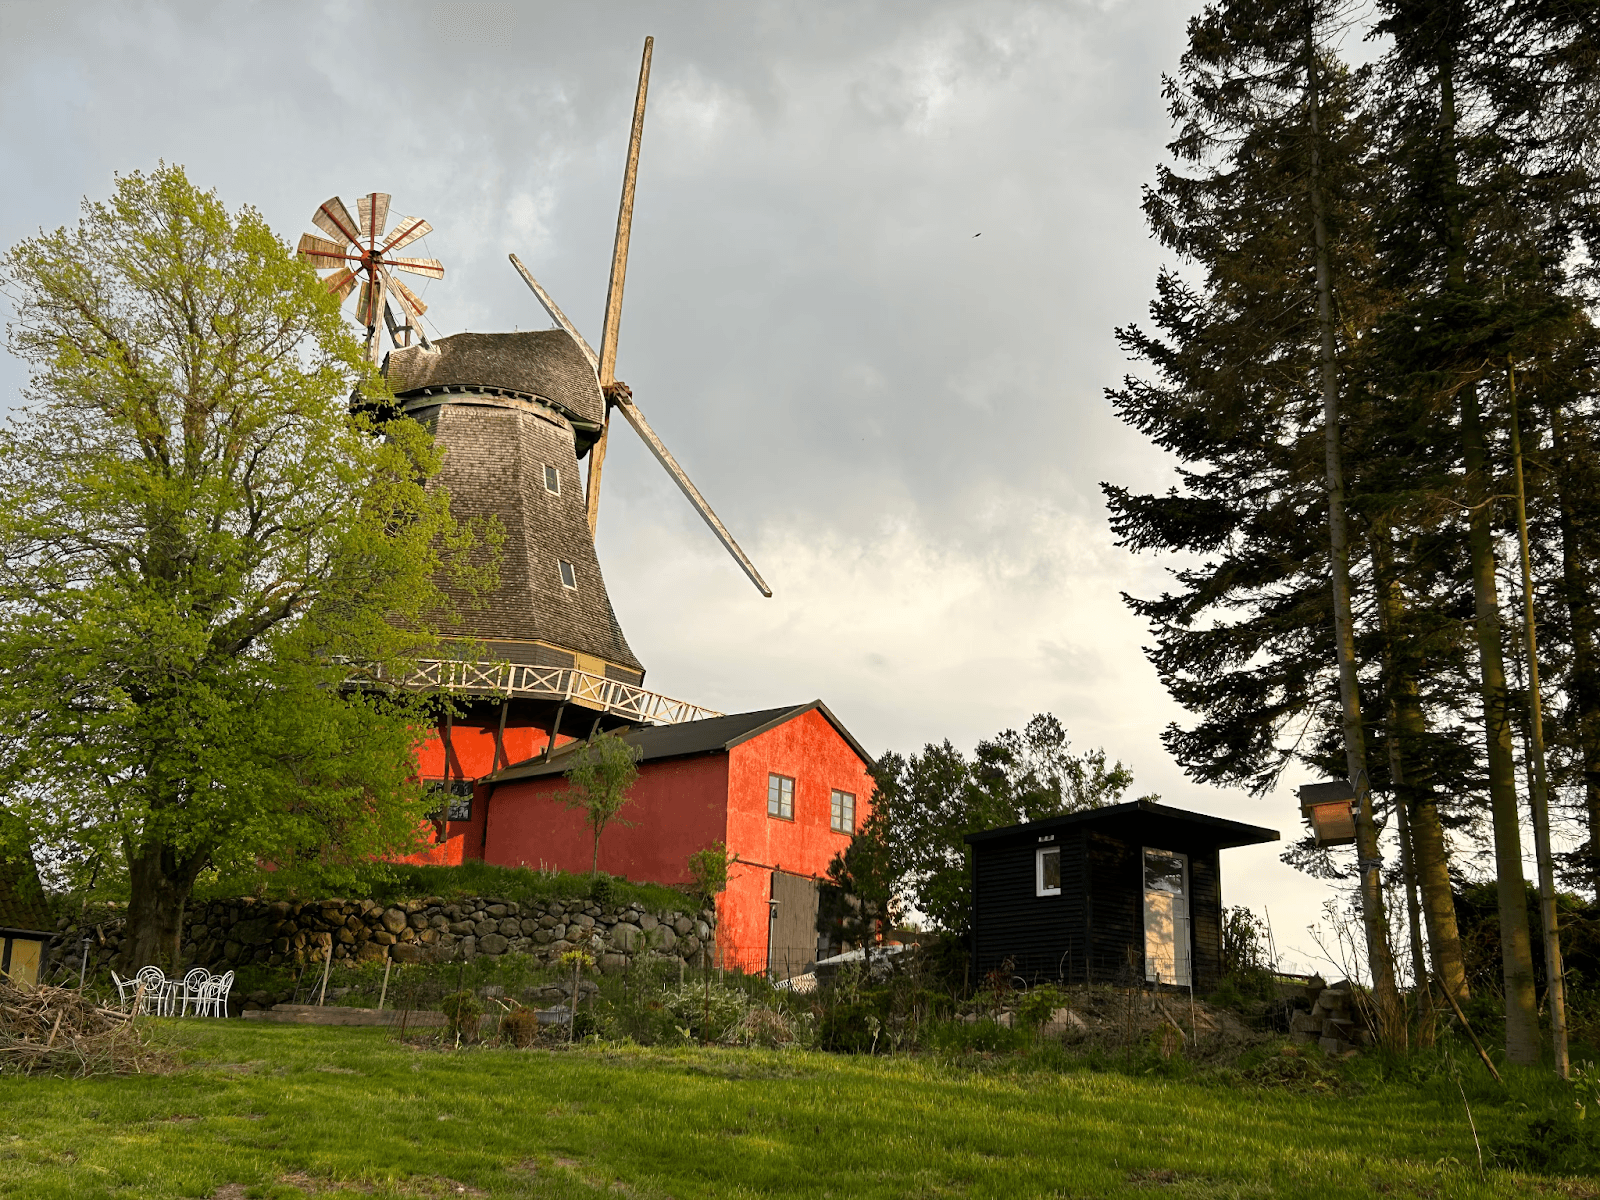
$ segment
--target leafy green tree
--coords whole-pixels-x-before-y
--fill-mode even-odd
[[[978,744],[970,760],[948,742],[926,745],[920,755],[884,754],[874,766],[873,831],[885,846],[897,894],[941,930],[966,933],[971,921],[970,854],[964,839],[970,833],[1120,802],[1133,785],[1132,771],[1120,762],[1109,763],[1103,748],[1074,755],[1063,725],[1051,714],[1033,716],[1022,731],[1008,730]]]
[[[446,494],[426,487],[440,460],[425,431],[410,421],[394,422],[383,437],[348,411],[352,386],[381,393],[332,298],[250,207],[232,214],[173,166],[119,178],[111,200],[85,203],[80,224],[21,241],[0,259],[0,273],[16,308],[8,345],[32,370],[21,408],[0,434],[0,728],[0,773],[8,805],[61,861],[118,863],[128,878],[127,966],[170,960],[183,906],[200,871],[253,872],[260,861],[318,872],[328,883],[351,882],[378,857],[412,849],[426,813],[414,775],[413,748],[428,722],[425,699],[386,686],[436,646],[450,607],[433,579],[483,544],[449,518]],[[461,564],[463,581],[493,582]]]
[[[638,751],[621,736],[611,732],[604,732],[592,738],[575,752],[575,763],[564,774],[570,788],[561,795],[567,809],[582,809],[593,836],[592,876],[598,877],[598,849],[604,829],[610,824],[618,821],[618,814],[629,801],[628,793],[638,776]]]
[[[873,810],[855,832],[849,845],[831,860],[818,909],[818,929],[837,943],[863,948],[870,967],[871,951],[884,932],[892,929],[902,915],[901,880],[887,809],[875,803]]]
[[[731,866],[738,861],[738,855],[728,853],[725,843],[720,840],[688,856],[688,865],[693,895],[707,908],[716,904],[716,898],[726,890]]]

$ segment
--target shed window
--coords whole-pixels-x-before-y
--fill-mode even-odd
[[[558,468],[547,464],[544,468],[544,483],[547,491],[553,494],[559,495],[561,490],[560,483],[560,474]]]
[[[769,774],[768,816],[793,821],[794,813],[794,779],[774,774]]]
[[[835,789],[832,793],[831,826],[833,831],[843,833],[853,833],[855,817],[855,795]]]
[[[1036,895],[1041,896],[1059,895],[1061,891],[1061,853],[1059,847],[1047,847],[1036,850]]]
[[[577,585],[573,563],[563,560],[559,560],[559,572],[562,585],[567,588],[576,590]]]
[[[438,780],[428,783],[427,788],[432,795],[434,813],[444,816],[448,821],[470,821],[472,816],[473,783],[469,780]]]

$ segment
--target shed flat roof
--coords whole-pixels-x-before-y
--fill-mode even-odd
[[[868,765],[873,761],[865,749],[843,726],[820,699],[806,704],[729,715],[669,725],[642,727],[623,734],[625,741],[638,749],[641,762],[731,750],[735,746],[792,720],[810,710],[817,710]],[[509,766],[484,778],[487,783],[496,784],[562,775],[570,768],[568,757],[585,743],[580,740],[556,749],[546,761],[542,756]]]
[[[1278,831],[1165,805],[1147,800],[1136,801],[1080,811],[1021,824],[987,830],[966,836],[965,842],[976,844],[1004,839],[1023,832],[1050,831],[1070,826],[1121,823],[1131,818],[1148,817],[1191,825],[1214,840],[1219,849],[1276,841],[1280,839]]]

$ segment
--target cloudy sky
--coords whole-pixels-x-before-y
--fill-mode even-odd
[[[961,748],[1043,710],[1062,717],[1079,749],[1102,745],[1170,803],[1295,831],[1290,791],[1264,801],[1188,783],[1164,753],[1158,733],[1177,711],[1139,650],[1146,633],[1118,598],[1160,589],[1163,569],[1113,546],[1098,483],[1164,487],[1171,464],[1115,419],[1101,391],[1125,372],[1112,327],[1142,317],[1162,255],[1144,231],[1137,202],[1167,139],[1159,76],[1176,65],[1190,4],[1166,0],[654,4],[336,3],[0,3],[0,240],[72,221],[81,196],[107,196],[115,173],[174,161],[232,205],[252,203],[292,242],[325,197],[381,190],[436,227],[423,252],[444,260],[449,274],[424,292],[436,333],[549,325],[505,258],[514,250],[597,344],[639,54],[646,33],[657,38],[617,373],[777,593],[762,600],[622,423],[608,455],[598,548],[616,610],[654,689],[730,712],[822,696],[869,748],[908,751],[947,737]],[[1305,932],[1331,891],[1279,864],[1272,846],[1225,855],[1225,902],[1269,907],[1280,947],[1305,964],[1315,950]],[[0,357],[0,402],[16,395],[22,372]]]

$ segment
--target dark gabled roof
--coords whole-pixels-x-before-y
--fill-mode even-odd
[[[388,383],[397,397],[414,396],[430,388],[437,393],[445,388],[497,390],[545,399],[570,417],[596,425],[605,422],[605,403],[596,375],[579,347],[564,329],[513,333],[457,334],[437,339],[428,349],[417,345],[391,351],[384,367]]]
[[[1141,818],[1180,823],[1192,827],[1196,833],[1202,832],[1220,848],[1225,848],[1276,841],[1281,837],[1277,831],[1164,805],[1148,800],[1137,801],[1080,811],[1021,824],[993,829],[967,835],[966,842],[975,844],[1004,839],[1023,833],[1044,832],[1077,825],[1117,824]]]
[[[18,854],[8,859],[0,857],[0,929],[52,933],[56,924],[50,914],[34,863],[27,854]]]
[[[624,740],[639,750],[639,761],[644,762],[716,752],[726,752],[739,745],[813,710],[818,711],[862,759],[868,765],[873,761],[865,749],[842,725],[820,699],[806,704],[730,715],[677,724],[639,728],[624,734]],[[537,758],[513,765],[486,777],[487,782],[495,784],[562,775],[570,765],[566,760],[583,742],[573,742],[554,752],[548,760]]]

